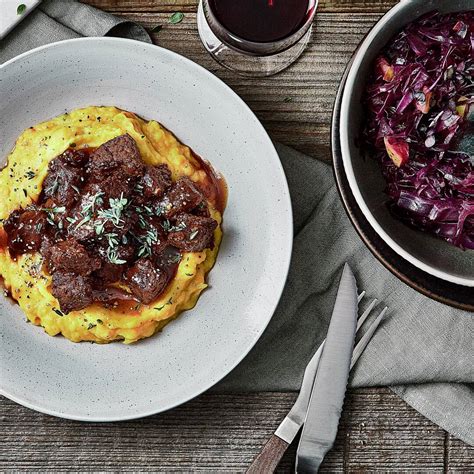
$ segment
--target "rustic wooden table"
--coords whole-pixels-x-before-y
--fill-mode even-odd
[[[30,411],[6,399],[0,399],[0,470],[75,470],[198,471],[243,472],[297,397],[295,393],[256,393],[225,395],[206,394],[183,406],[167,413],[140,420],[120,423],[90,424],[62,420]],[[153,36],[155,43],[190,58],[219,76],[245,100],[262,121],[272,138],[326,161],[330,160],[329,140],[330,118],[336,88],[348,59],[362,37],[383,13],[396,2],[391,0],[321,0],[313,37],[309,48],[298,62],[280,75],[266,79],[244,79],[223,69],[209,57],[200,43],[196,27],[196,0],[86,0],[90,4],[141,23],[147,28],[163,24],[163,29]],[[322,468],[323,472],[392,471],[474,472],[474,449],[457,440],[423,417],[386,388],[351,390],[346,403],[336,446],[328,456]],[[291,472],[296,449],[293,445],[280,465],[281,472]],[[175,26],[169,23],[170,12],[184,11],[184,20]]]

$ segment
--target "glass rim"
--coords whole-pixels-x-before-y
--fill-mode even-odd
[[[312,12],[295,32],[284,38],[274,41],[265,41],[259,42],[248,40],[239,36],[232,32],[221,23],[210,6],[210,0],[202,0],[204,15],[211,29],[218,38],[224,43],[231,47],[241,51],[246,52],[252,55],[272,55],[284,51],[300,40],[308,30],[314,19],[319,2],[319,0],[308,0],[308,8],[306,14],[311,10]],[[225,38],[212,28],[213,24],[218,25],[221,30],[225,33]]]

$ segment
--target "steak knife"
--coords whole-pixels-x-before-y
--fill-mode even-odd
[[[345,395],[349,375],[357,322],[357,291],[356,282],[350,267],[346,264],[344,268],[332,316],[313,387],[304,426],[298,447],[295,471],[299,474],[317,472],[324,457],[334,444]]]

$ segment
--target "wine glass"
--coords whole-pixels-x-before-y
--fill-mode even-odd
[[[242,75],[258,77],[276,74],[291,65],[302,53],[309,42],[318,0],[200,0],[197,19],[199,35],[204,46],[211,56],[223,66]]]

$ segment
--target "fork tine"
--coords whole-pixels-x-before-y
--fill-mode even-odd
[[[359,358],[370,341],[377,328],[383,319],[388,308],[386,306],[376,319],[372,322],[370,326],[366,332],[360,340],[354,349],[351,362],[351,370]]]
[[[362,291],[358,297],[358,303],[360,303],[366,293],[365,291]]]
[[[320,357],[324,348],[325,340],[323,341],[315,353],[306,367],[304,374],[306,376],[307,373],[311,378],[311,374],[316,373],[317,367],[318,366]],[[357,330],[358,331],[364,322],[365,322],[374,306],[377,304],[378,300],[374,299],[362,315],[358,317]],[[359,295],[358,299],[359,303],[365,295],[365,290]]]
[[[374,298],[364,313],[358,318],[357,327],[357,331],[359,330],[368,317],[370,313],[374,307],[378,302],[378,300]]]

